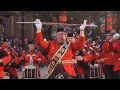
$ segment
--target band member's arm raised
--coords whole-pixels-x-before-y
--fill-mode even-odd
[[[44,42],[43,36],[41,31],[42,27],[42,24],[40,20],[38,19],[37,19],[33,22],[36,22],[35,25],[37,29],[37,32],[35,34],[35,40],[37,45],[41,47],[39,48],[45,49],[43,50],[47,51],[49,47],[49,43],[45,41]]]
[[[80,26],[80,38],[78,39],[79,40],[74,43],[71,43],[73,51],[75,52],[83,49],[85,44],[86,38],[84,32],[85,26],[86,28],[86,22],[88,21],[84,20],[84,22],[82,26]]]

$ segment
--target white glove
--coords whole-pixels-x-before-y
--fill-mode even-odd
[[[72,62],[75,64],[77,64],[77,61],[74,59],[72,59]]]
[[[84,46],[85,47],[87,47],[86,43]]]
[[[84,30],[86,26],[87,20],[84,20],[84,23],[80,26],[80,30]]]
[[[101,58],[101,62],[104,62],[104,60],[105,59]]]
[[[114,39],[110,39],[109,42],[112,42],[113,40]]]
[[[40,20],[41,19],[36,19],[34,22],[37,29],[42,29],[42,24]]]
[[[83,59],[83,57],[81,56],[77,56],[76,55],[75,60],[80,61],[84,60]]]
[[[99,56],[99,53],[96,53],[97,56]]]

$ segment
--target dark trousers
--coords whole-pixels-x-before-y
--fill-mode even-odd
[[[10,73],[8,69],[6,68],[5,67],[5,72],[8,72],[9,74],[10,79],[18,79],[18,76],[16,76]]]
[[[89,68],[85,68],[87,69],[84,69],[84,79],[89,79],[90,75],[90,73]]]
[[[64,69],[62,64],[58,64],[51,75],[50,75],[48,79],[73,79],[75,78],[67,73],[66,72]]]
[[[111,65],[105,65],[103,68],[103,70],[105,74],[105,79],[115,79],[116,78],[115,73],[113,70],[113,67],[115,66]]]
[[[18,77],[16,76],[10,75],[10,79],[18,79]]]
[[[120,79],[120,71],[116,71],[115,74],[115,79]]]
[[[89,67],[88,63],[80,62],[78,62],[78,66],[79,65],[83,68],[84,72],[84,76],[83,74],[84,79],[89,79],[90,75]]]
[[[76,76],[74,79],[84,79],[83,75],[78,73],[77,71]]]

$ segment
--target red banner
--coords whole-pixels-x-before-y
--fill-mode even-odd
[[[107,16],[107,29],[108,31],[113,29],[113,17],[111,16]]]
[[[60,13],[59,17],[59,21],[62,22],[67,22],[67,18],[68,20],[67,16],[67,12],[65,11],[64,11]]]

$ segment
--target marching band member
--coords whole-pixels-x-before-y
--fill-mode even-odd
[[[28,43],[28,50],[27,51],[23,51],[23,52],[21,56],[21,60],[24,60],[24,66],[26,66],[30,64],[30,60],[32,56],[33,64],[34,65],[37,67],[38,73],[39,78],[40,77],[40,73],[38,65],[40,64],[38,63],[42,63],[40,62],[45,63],[46,62],[46,58],[44,57],[40,51],[35,51],[35,45],[33,40],[29,40]]]
[[[4,37],[3,42],[2,48],[5,48],[3,49],[7,51],[5,52],[10,52],[10,54],[12,58],[12,59],[5,67],[6,73],[7,71],[10,75],[10,77],[9,75],[10,79],[18,79],[18,76],[16,66],[20,61],[18,57],[17,56],[17,52],[15,52],[14,48],[12,48],[9,44],[8,40],[5,38]]]
[[[83,22],[85,23],[81,26],[80,27],[80,36],[79,40],[73,43],[71,42],[66,42],[67,35],[64,30],[63,28],[58,28],[57,31],[56,36],[56,40],[46,42],[45,40],[44,42],[43,36],[41,31],[42,27],[42,24],[40,20],[39,19],[35,20],[36,24],[35,25],[37,29],[37,31],[35,35],[36,42],[40,47],[41,48],[47,52],[48,52],[48,58],[50,61],[50,63],[48,67],[48,74],[46,78],[53,79],[58,78],[56,79],[60,78],[71,79],[75,77],[76,75],[75,70],[73,64],[74,64],[72,60],[73,56],[74,53],[79,50],[82,50],[84,46],[85,42],[85,40],[84,29],[86,25],[86,21]]]
[[[83,50],[77,51],[75,58],[76,61],[77,59],[76,69],[79,73],[81,76],[82,74],[84,79],[89,79],[90,72],[89,71],[89,62],[93,60],[93,55],[91,51],[88,51],[88,49],[86,49],[92,47],[92,44],[90,43],[86,43],[84,49]],[[80,33],[78,30],[76,33],[76,38],[79,39],[79,35]]]
[[[12,59],[11,55],[9,54],[11,53],[5,50],[3,45],[0,45],[0,79],[3,79],[5,75],[4,73],[6,72],[5,69],[5,65],[7,65]]]
[[[117,79],[120,79],[120,39],[119,41],[120,37],[120,34],[118,33],[116,33],[116,35],[115,33],[113,37],[114,41],[114,46],[117,56],[117,60],[114,64],[114,66],[113,70],[115,73]]]
[[[76,75],[75,79],[81,79],[83,74],[83,69],[79,64],[79,68],[78,65],[77,60],[75,60],[76,53],[79,53],[77,52],[79,51],[75,52],[74,56],[73,57],[73,58],[75,65],[74,64]],[[71,32],[67,34],[67,41],[70,42],[74,43],[77,39],[75,37],[75,33]],[[80,31],[79,30],[79,32],[80,32]]]
[[[104,68],[105,78],[108,79],[112,79],[117,78],[115,76],[115,72],[113,70],[114,64],[115,64],[117,60],[117,56],[115,48],[116,43],[114,42],[113,37],[114,34],[113,33],[115,32],[111,31],[110,34],[107,34],[106,39],[107,40],[103,43],[102,48],[102,52],[104,56],[104,58],[107,58],[102,60],[104,60],[103,63],[104,61],[104,66],[103,70]]]
[[[76,40],[75,35],[73,32],[68,32],[67,37],[67,41],[69,42],[73,42],[73,44]]]

